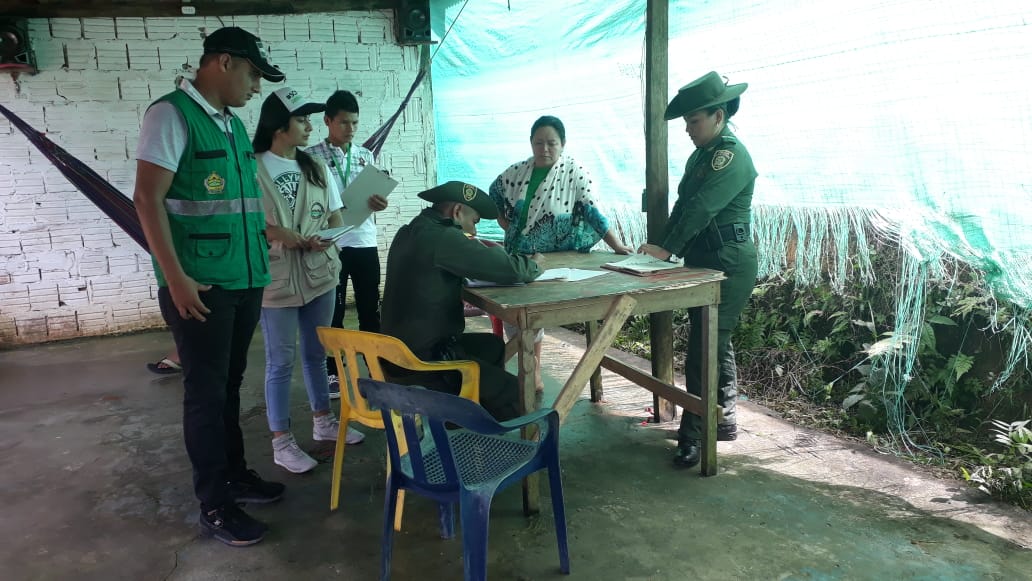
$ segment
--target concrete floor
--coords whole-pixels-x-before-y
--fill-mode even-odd
[[[579,401],[562,431],[562,458],[569,525],[573,579],[635,580],[726,579],[1032,579],[1032,525],[1029,513],[988,501],[957,482],[936,479],[921,469],[854,444],[790,425],[745,401],[740,421],[744,431],[737,442],[720,444],[721,473],[711,479],[670,467],[672,427],[641,424],[652,396],[607,373],[605,405]],[[287,483],[287,497],[277,505],[248,509],[273,527],[263,544],[237,550],[198,535],[189,468],[181,441],[181,386],[179,376],[157,377],[145,371],[144,362],[159,359],[171,342],[166,332],[58,343],[0,352],[0,487],[7,499],[0,526],[0,579],[218,580],[241,579],[378,579],[384,472],[382,434],[370,430],[366,444],[348,448],[341,511],[328,512],[330,464],[305,475],[291,475],[273,465],[262,397],[263,357],[260,335],[253,342],[242,403],[249,462],[264,475]],[[561,579],[550,512],[524,519],[517,488],[497,496],[492,512],[489,572],[492,579]],[[410,496],[394,550],[393,579],[459,579],[462,573],[461,543],[437,538],[435,505]],[[576,335],[558,329],[546,337],[546,393],[553,396],[582,351]],[[302,446],[311,447],[310,424],[298,370],[293,400],[295,431]]]

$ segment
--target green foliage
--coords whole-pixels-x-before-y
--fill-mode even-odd
[[[1009,423],[996,420],[992,420],[994,440],[1003,447],[1003,452],[978,453],[979,462],[969,470],[966,466],[961,467],[964,478],[988,494],[1014,503],[1026,509],[1032,509],[1032,431],[1028,427],[1032,420],[1027,420]]]
[[[1006,480],[1014,490],[1014,469],[1026,487],[1032,465],[1022,469],[1021,458],[1027,463],[1027,426],[1008,424],[1012,453],[985,452],[985,448],[994,444],[990,431],[992,416],[1007,407],[1018,408],[1022,398],[1031,398],[1029,369],[1020,369],[998,390],[992,391],[1009,347],[1012,310],[995,302],[976,272],[960,265],[941,282],[928,282],[920,337],[898,337],[893,334],[901,266],[898,248],[877,243],[870,254],[877,282],[835,291],[828,285],[801,287],[792,282],[793,272],[785,272],[782,280],[760,281],[733,334],[742,389],[750,398],[780,410],[793,409],[792,419],[846,432],[880,442],[903,413],[903,425],[912,440],[930,449],[945,450],[971,465],[966,475],[973,482],[982,479],[987,490],[1000,490]],[[916,340],[916,356],[909,383],[897,394],[879,363],[883,354]],[[621,347],[648,357],[648,317],[636,317],[628,321],[617,343]],[[685,353],[688,334],[687,311],[675,313],[675,353]]]

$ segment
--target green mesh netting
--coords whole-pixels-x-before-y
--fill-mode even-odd
[[[749,85],[733,128],[749,149],[761,175],[757,182],[754,227],[760,253],[760,276],[779,277],[791,262],[797,282],[811,284],[827,279],[836,290],[872,281],[868,235],[898,244],[905,252],[897,303],[896,328],[873,358],[888,374],[884,389],[897,403],[891,428],[905,446],[913,445],[904,428],[903,393],[911,377],[928,281],[948,276],[951,262],[969,263],[981,272],[992,295],[1011,302],[1023,315],[1010,319],[1014,340],[998,386],[1017,365],[1027,365],[1032,297],[1032,111],[1027,72],[1032,66],[1032,1],[1008,0],[975,4],[958,0],[901,0],[896,2],[761,0],[754,2],[670,2],[670,91],[711,69]],[[599,184],[601,206],[624,225],[627,240],[637,242],[645,236],[640,197],[644,182],[644,1],[453,1],[436,3],[433,24],[438,36],[453,26],[434,61],[433,76],[440,180],[461,179],[486,187],[509,163],[529,157],[529,126],[542,113],[562,117],[568,130],[567,151],[593,172]],[[670,124],[670,172],[672,193],[692,148],[679,122]]]

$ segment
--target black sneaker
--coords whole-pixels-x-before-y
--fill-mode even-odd
[[[267,504],[279,501],[284,493],[286,487],[282,483],[265,481],[253,470],[248,470],[239,478],[228,483],[230,495],[234,502],[241,503]]]
[[[266,524],[253,518],[248,515],[234,503],[229,503],[223,507],[209,511],[201,511],[199,521],[203,530],[221,542],[231,546],[250,546],[261,541],[268,529]]]

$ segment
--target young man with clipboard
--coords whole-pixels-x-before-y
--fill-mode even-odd
[[[360,331],[380,332],[380,266],[376,225],[372,213],[370,217],[336,240],[341,265],[334,312],[331,325],[340,328],[344,317],[348,277],[352,280]],[[338,184],[342,193],[367,165],[373,165],[375,160],[371,151],[353,142],[359,122],[359,108],[357,100],[351,92],[338,90],[327,99],[324,121],[328,129],[328,139],[307,149],[306,152],[325,162],[331,176]],[[389,205],[385,196],[373,195],[368,198],[368,207],[375,213],[384,209]],[[331,378],[331,396],[339,397],[339,384],[334,385]],[[327,368],[331,376],[336,375],[333,360],[329,358]]]

